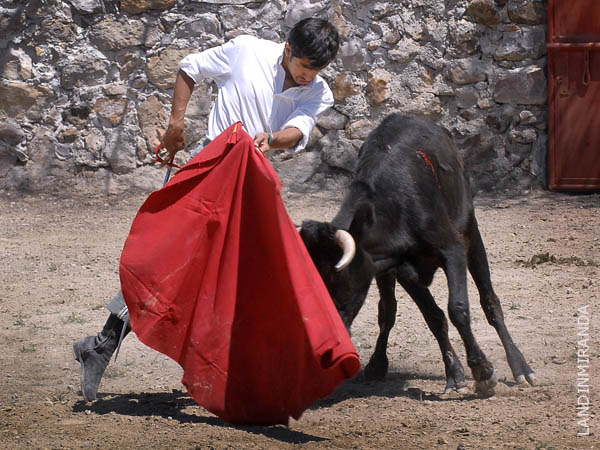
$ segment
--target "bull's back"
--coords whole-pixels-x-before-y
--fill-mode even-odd
[[[367,138],[362,148],[353,184],[355,189],[367,190],[375,205],[379,215],[389,219],[389,227],[396,227],[399,221],[406,221],[408,214],[412,215],[412,226],[427,222],[433,214],[446,214],[449,220],[462,229],[466,226],[466,219],[472,210],[471,194],[464,174],[462,162],[456,146],[448,132],[429,119],[392,114],[385,119]]]

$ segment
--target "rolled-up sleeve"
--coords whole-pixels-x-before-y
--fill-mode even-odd
[[[199,53],[193,53],[187,56],[179,62],[179,69],[185,72],[196,83],[206,78],[210,78],[214,79],[217,85],[231,74],[231,68],[234,64],[237,52],[236,43],[235,39],[222,45],[208,49]]]
[[[290,150],[297,152],[305,148],[308,142],[311,133],[319,117],[334,104],[333,96],[328,86],[318,93],[316,93],[310,98],[300,103],[286,119],[281,129],[294,127],[300,130],[303,136],[301,140],[293,147]]]

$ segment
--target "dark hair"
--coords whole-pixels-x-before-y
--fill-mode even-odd
[[[291,48],[291,55],[298,58],[309,59],[312,67],[320,69],[329,64],[336,56],[339,46],[339,35],[335,26],[325,19],[313,18],[307,18],[300,21],[293,27],[288,36],[288,42]]]

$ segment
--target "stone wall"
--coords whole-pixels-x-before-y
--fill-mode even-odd
[[[336,106],[319,121],[306,152],[291,155],[285,152],[272,156],[274,165],[290,189],[301,191],[334,185],[352,170],[357,151],[368,132],[386,115],[395,111],[434,118],[451,132],[460,146],[474,190],[525,189],[544,180],[547,153],[546,2],[538,0],[248,0],[45,0],[20,1],[0,0],[0,188],[21,190],[82,189],[112,192],[135,188],[152,189],[159,186],[165,172],[154,165],[152,153],[166,125],[177,64],[185,54],[218,45],[242,33],[283,42],[293,23],[311,14],[330,18],[339,28],[343,42],[336,61],[323,72],[336,97]],[[188,109],[186,127],[188,150],[203,136],[214,87],[209,81],[197,86]]]

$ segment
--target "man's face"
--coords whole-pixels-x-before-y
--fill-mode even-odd
[[[315,68],[311,66],[311,61],[306,58],[298,58],[291,55],[291,47],[286,42],[285,53],[285,57],[288,73],[297,85],[307,85],[313,81],[313,80],[323,68]]]

